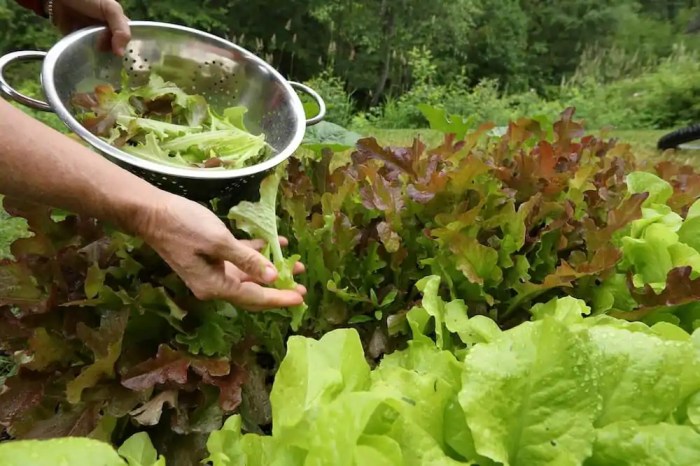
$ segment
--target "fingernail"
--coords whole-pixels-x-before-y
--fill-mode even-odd
[[[268,265],[263,273],[263,277],[262,277],[266,282],[270,282],[274,281],[277,277],[277,272],[274,266]]]

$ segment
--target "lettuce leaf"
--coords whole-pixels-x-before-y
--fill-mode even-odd
[[[329,333],[319,340],[300,337],[291,337],[287,356],[281,366],[273,388],[273,434],[268,437],[251,434],[241,434],[241,418],[231,417],[221,431],[212,434],[207,445],[214,466],[271,464],[276,465],[416,465],[465,464],[448,457],[444,452],[442,411],[458,391],[460,382],[460,365],[451,353],[439,350],[433,345],[417,343],[385,360],[370,376],[370,368],[365,360],[358,334],[354,330],[340,329]]]
[[[366,390],[370,382],[370,369],[364,358],[361,344],[355,333],[350,331],[339,331],[329,333],[317,341],[298,337],[291,337],[288,341],[288,355],[280,366],[271,395],[272,413],[274,421],[273,435],[286,436],[288,441],[302,444],[310,439],[304,437],[311,426],[306,424],[315,417],[308,414],[317,406],[328,404],[343,393]]]
[[[593,424],[599,410],[599,401],[595,388],[590,382],[594,380],[593,366],[587,351],[586,336],[571,332],[563,323],[549,318],[535,323],[526,323],[504,334],[503,338],[486,345],[478,345],[467,355],[459,399],[478,454],[505,465],[532,465],[541,464],[578,465],[591,454],[595,432]]]
[[[582,464],[588,457],[599,458],[589,464],[617,464],[600,460],[608,457],[623,458],[625,445],[633,445],[638,431],[647,428],[653,432],[674,416],[682,416],[686,399],[700,390],[699,354],[690,336],[679,329],[672,332],[638,323],[628,323],[604,316],[582,319],[587,310],[585,303],[565,298],[540,307],[537,321],[523,324],[506,332],[496,342],[476,346],[467,355],[459,401],[464,413],[464,425],[451,416],[454,431],[448,433],[452,446],[458,437],[465,443],[472,442],[478,455],[505,465]],[[623,462],[619,464],[687,464],[683,449],[675,449],[672,442],[668,452],[643,451],[634,456],[636,462]],[[613,428],[625,424],[639,426],[638,430]],[[615,441],[601,443],[602,439],[611,439],[615,435]]]
[[[596,427],[622,421],[634,421],[644,425],[656,424],[669,418],[685,399],[700,388],[700,379],[698,354],[693,349],[689,336],[684,342],[662,337],[647,327],[639,324],[627,324],[622,321],[606,320],[605,325],[593,325],[587,332],[590,340],[588,353],[597,366],[596,380],[602,404],[596,420]]]
[[[71,437],[43,440],[19,440],[0,443],[0,466],[24,466],[30,464],[34,466],[55,466],[60,465],[83,466],[166,466],[165,458],[158,455],[147,433],[138,433],[127,439],[121,447],[117,450],[107,443],[93,439],[78,437]]]
[[[280,182],[280,176],[279,172],[274,172],[262,181],[260,188],[260,199],[256,204],[245,200],[229,210],[228,218],[235,222],[236,227],[244,231],[254,238],[260,238],[267,242],[267,250],[278,272],[278,278],[274,285],[279,289],[295,289],[297,285],[294,279],[293,268],[301,256],[295,255],[288,258],[284,258],[279,242],[276,208],[277,204],[278,187]],[[307,309],[306,303],[288,309],[292,318],[291,325],[293,330],[297,330],[301,324]]]
[[[696,233],[700,233],[697,211],[700,206],[691,206],[685,219],[665,204],[673,194],[673,188],[668,182],[651,173],[635,172],[626,177],[630,191],[634,193],[648,192],[649,196],[645,202],[641,218],[632,222],[627,235],[621,237],[621,249],[623,253],[622,270],[633,271],[633,283],[638,289],[648,285],[656,292],[664,290],[669,273],[675,269],[688,266],[692,268],[692,278],[700,277],[700,251]]]
[[[157,138],[154,134],[150,133],[145,136],[145,143],[134,146],[125,145],[122,150],[130,154],[149,160],[160,163],[175,165],[186,165],[189,163],[178,153],[173,153],[163,150],[159,144]]]
[[[273,435],[243,434],[240,419],[229,420],[225,428],[211,436],[208,447],[215,466],[254,464],[300,465],[417,465],[500,464],[507,466],[630,464],[693,464],[698,459],[697,406],[700,390],[700,347],[694,343],[700,338],[663,323],[650,327],[641,323],[629,323],[605,316],[584,317],[590,310],[582,301],[566,298],[552,301],[532,312],[538,319],[499,333],[469,348],[463,362],[426,336],[410,342],[407,347],[386,357],[370,372],[356,330],[341,329],[329,332],[320,340],[293,336],[273,388]],[[436,298],[429,289],[424,299],[433,302],[422,306],[433,307]],[[678,425],[668,423],[677,418]]]
[[[134,435],[127,439],[118,450],[118,453],[127,460],[128,466],[165,466],[165,457],[159,456],[147,433],[141,432]]]
[[[585,466],[656,466],[664,464],[676,466],[692,466],[700,464],[700,435],[690,427],[663,423],[652,425],[642,425],[632,422],[621,422],[607,426],[597,432],[594,448],[594,456],[585,462]]]
[[[0,463],[4,466],[25,466],[29,463],[33,466],[55,466],[59,464],[64,464],[74,466],[128,466],[124,461],[110,445],[96,440],[81,438],[63,438],[50,440],[28,440],[4,442],[0,443]]]
[[[648,192],[649,196],[643,205],[650,206],[656,204],[664,204],[670,199],[673,194],[673,187],[666,181],[652,173],[639,171],[628,175],[626,179],[627,185],[630,193],[634,194]]]

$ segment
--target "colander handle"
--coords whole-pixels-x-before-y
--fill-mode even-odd
[[[315,91],[311,88],[303,84],[293,81],[289,81],[289,83],[293,88],[297,90],[305,93],[312,97],[319,107],[319,111],[316,116],[306,120],[306,126],[312,126],[319,123],[324,119],[327,110],[326,105],[322,97]]]
[[[12,87],[5,78],[4,71],[6,67],[14,62],[33,60],[43,60],[47,54],[40,51],[19,51],[6,54],[0,58],[0,93],[17,102],[39,111],[52,112],[53,110],[50,105],[43,101],[26,96]]]

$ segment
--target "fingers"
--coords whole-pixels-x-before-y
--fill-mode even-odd
[[[252,280],[263,283],[272,283],[277,279],[278,273],[274,265],[258,251],[250,245],[250,243],[237,240],[231,235],[227,235],[223,242],[218,242],[217,253],[217,258],[230,262],[250,277]]]
[[[123,56],[127,45],[131,38],[131,34],[128,19],[124,13],[122,6],[114,0],[101,0],[100,7],[102,18],[107,24],[111,33],[111,37],[112,50],[119,56]]]
[[[219,256],[225,260],[229,261],[241,270],[242,274],[238,278],[242,281],[254,281],[262,283],[272,283],[277,277],[278,272],[272,263],[259,254],[253,254],[253,251],[258,252],[265,248],[267,244],[264,240],[258,239],[253,240],[234,240],[238,245],[233,245],[227,240],[223,247],[218,248]],[[305,272],[305,267],[302,263],[298,262],[294,265],[293,274],[297,275]],[[287,238],[280,236],[278,241],[282,247],[286,247],[289,243]],[[264,260],[264,264],[258,266],[254,265],[255,261]],[[264,276],[265,273],[271,274],[270,269],[274,274],[274,278],[267,279],[273,275]],[[259,272],[260,266],[265,268],[262,273]],[[223,251],[229,251],[229,253],[221,252]]]
[[[57,26],[65,33],[93,24],[106,23],[109,33],[99,38],[98,48],[106,44],[117,56],[123,56],[127,45],[131,38],[131,33],[128,19],[124,13],[122,6],[115,0],[64,0],[59,4],[70,9],[55,8]]]
[[[271,288],[267,288],[253,282],[240,280],[246,275],[232,264],[226,263],[224,267],[224,285],[217,293],[219,299],[224,299],[248,311],[259,311],[276,308],[284,308],[298,305],[303,303],[303,297],[306,293],[306,288],[300,285],[294,290],[279,290]]]
[[[264,240],[256,239],[254,240],[239,240],[240,243],[257,251],[264,249],[267,244]],[[297,262],[294,267],[293,274],[296,275],[303,273],[306,271],[304,264],[300,262]],[[284,237],[279,236],[279,242],[282,247],[288,246],[288,240]],[[244,281],[249,281],[253,279],[253,278],[244,273],[245,277],[241,279]]]
[[[290,307],[302,304],[307,290],[303,285],[297,285],[295,290],[282,290],[261,286],[274,282],[278,276],[278,272],[272,263],[258,251],[266,246],[265,240],[238,240],[228,232],[212,242],[215,246],[206,254],[215,262],[221,260],[223,265],[223,270],[217,266],[217,274],[222,279],[216,280],[210,280],[204,292],[199,294],[209,298],[224,299],[243,309],[254,311],[269,309]],[[302,263],[296,263],[293,269],[294,274],[304,273],[305,269]],[[280,243],[283,247],[288,244],[287,238],[280,237]]]
[[[235,266],[229,262],[226,262],[226,273],[231,275],[240,281],[255,281],[255,279],[239,269]],[[297,262],[294,267],[292,271],[293,275],[297,275],[301,274],[305,272],[305,266],[301,262]],[[302,286],[303,291],[302,294],[306,294],[306,289]]]
[[[304,273],[306,270],[304,264],[300,262],[297,262],[294,267],[293,270],[293,274],[296,275]]]
[[[221,298],[227,300],[244,309],[250,311],[260,311],[270,309],[291,307],[303,304],[304,296],[297,291],[289,290],[279,290],[271,288],[267,288],[253,282],[240,282],[239,286],[229,288],[225,294]]]

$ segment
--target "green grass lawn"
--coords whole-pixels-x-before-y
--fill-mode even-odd
[[[406,145],[411,143],[414,137],[418,136],[429,145],[439,144],[443,137],[441,133],[432,130],[372,129],[366,132],[367,136],[376,137],[381,143],[389,145]],[[623,131],[612,131],[607,133],[608,137],[613,137],[617,138],[621,141],[632,145],[636,152],[641,152],[641,155],[657,155],[656,144],[659,138],[668,131],[658,130],[625,130]],[[598,134],[601,132],[593,130],[591,134]]]
[[[667,131],[650,131],[637,130],[633,131],[616,131],[609,134],[609,136],[618,138],[621,142],[629,143],[632,147],[635,154],[642,158],[661,158],[662,154],[656,149],[656,141]],[[443,137],[440,133],[429,130],[392,130],[374,129],[367,132],[367,136],[376,137],[383,145],[410,145],[415,137],[419,136],[429,146],[439,144]],[[26,234],[26,222],[22,219],[12,218],[2,210],[0,196],[0,260],[10,258],[10,246],[13,240]],[[680,162],[700,166],[700,151],[682,151],[677,154],[663,154],[663,157],[670,157]]]
[[[640,159],[662,160],[662,158],[667,158],[684,164],[688,164],[700,168],[700,150],[682,150],[675,153],[671,152],[661,153],[656,147],[658,139],[669,131],[663,130],[619,130],[603,133],[606,138],[617,138],[620,142],[630,144],[635,155]],[[429,130],[399,130],[373,129],[366,132],[367,136],[375,137],[384,145],[408,145],[412,143],[413,139],[417,134],[428,146],[439,144],[443,137],[440,133]],[[603,135],[602,131],[590,130],[589,134]]]
[[[627,131],[617,131],[612,134],[621,141],[628,143],[632,146],[634,153],[639,157],[645,159],[650,159],[656,161],[660,161],[664,159],[672,160],[678,163],[690,165],[700,169],[700,150],[690,149],[684,149],[676,151],[667,151],[663,153],[656,148],[656,144],[659,138],[669,131],[649,130],[629,130]]]
[[[631,144],[641,149],[656,151],[656,146],[658,139],[668,132],[664,130],[621,130],[617,131],[613,131],[611,135]]]

